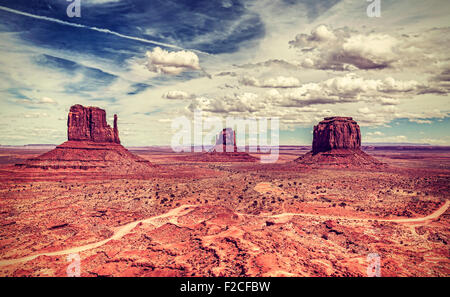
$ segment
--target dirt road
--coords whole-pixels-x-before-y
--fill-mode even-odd
[[[14,259],[0,260],[0,266],[5,266],[30,261],[40,256],[59,256],[77,253],[96,248],[103,245],[112,240],[117,240],[129,233],[140,223],[147,224],[152,224],[158,227],[169,222],[177,225],[177,218],[188,213],[195,208],[201,207],[203,205],[182,205],[164,214],[137,221],[115,228],[114,234],[110,238],[97,242],[81,246],[53,252],[47,252],[20,258]],[[370,219],[322,215],[318,214],[294,213],[285,213],[274,215],[265,216],[263,215],[252,215],[240,213],[235,213],[241,216],[251,216],[255,217],[279,219],[288,218],[294,216],[298,216],[313,217],[323,219],[341,219],[359,221],[377,221],[403,223],[420,223],[439,218],[450,207],[450,201],[446,201],[445,204],[431,214],[425,217],[415,218],[391,219],[386,219],[372,218]]]

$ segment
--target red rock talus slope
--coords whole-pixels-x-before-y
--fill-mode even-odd
[[[181,161],[196,162],[255,162],[259,161],[259,158],[252,156],[245,152],[221,152],[223,153],[215,152],[209,152],[205,153],[199,153],[185,156],[181,156],[176,159]]]
[[[49,170],[47,169],[71,171],[76,170],[103,171],[113,174],[124,174],[144,172],[150,168],[151,164],[146,160],[133,154],[121,145],[118,133],[117,120],[117,115],[114,116],[114,128],[111,128],[106,121],[106,111],[97,107],[84,107],[80,105],[75,105],[70,108],[68,116],[68,141],[58,146],[54,149],[35,158],[28,159],[23,164],[16,164],[16,167],[21,168],[39,170]]]
[[[359,126],[351,117],[328,117],[319,123],[314,129],[312,151],[307,153],[296,160],[296,162],[306,165],[310,165],[340,167],[373,167],[382,166],[382,163],[364,152],[360,149],[361,145],[361,134]]]
[[[133,154],[121,145],[114,143],[98,143],[87,141],[67,141],[48,152],[36,158],[29,159],[23,164],[16,164],[17,167],[42,169],[73,170],[86,170],[105,171],[118,170],[122,173],[132,172],[144,170],[149,168],[150,164],[147,160]]]

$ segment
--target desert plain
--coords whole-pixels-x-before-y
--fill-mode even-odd
[[[450,276],[450,252],[448,244],[450,239],[450,147],[363,147],[364,151],[387,165],[376,168],[322,168],[298,164],[295,160],[309,151],[310,147],[282,146],[277,163],[217,161],[196,161],[192,153],[175,153],[168,147],[142,147],[128,148],[131,152],[150,162],[152,167],[146,174],[132,175],[113,170],[101,173],[81,169],[68,171],[49,168],[43,171],[24,170],[14,165],[49,151],[52,147],[30,146],[26,147],[1,147],[0,153],[0,276],[67,276],[72,254],[80,256],[80,276],[367,276],[371,253],[379,255],[380,276]]]

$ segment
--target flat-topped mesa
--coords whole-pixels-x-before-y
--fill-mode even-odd
[[[313,154],[330,151],[336,149],[346,149],[359,150],[361,145],[361,134],[359,126],[351,117],[327,117],[316,126],[314,126],[313,139],[313,145],[312,150]]]
[[[212,151],[215,152],[230,152],[234,153],[237,152],[236,137],[235,131],[231,128],[224,128],[217,136],[215,145]]]
[[[71,107],[68,116],[68,141],[88,141],[100,143],[115,143],[120,144],[117,125],[117,115],[114,115],[114,128],[111,128],[107,123],[105,110],[97,107],[86,107],[78,104]]]
[[[311,166],[321,168],[326,168],[330,167],[337,168],[378,168],[386,165],[361,150],[361,133],[358,124],[350,117],[327,117],[316,126],[314,126],[313,141],[313,150],[305,154],[294,161],[303,166]]]

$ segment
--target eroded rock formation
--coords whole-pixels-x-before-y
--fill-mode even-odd
[[[217,136],[215,145],[213,149],[214,152],[237,152],[236,137],[235,131],[233,129],[229,128],[224,128]]]
[[[352,167],[371,167],[383,165],[384,164],[367,154],[360,149],[361,145],[361,134],[359,126],[351,117],[328,117],[315,126],[313,132],[313,138],[312,151],[307,153],[296,160],[295,161],[304,165],[313,166]]]
[[[97,107],[85,107],[81,105],[75,105],[70,108],[68,116],[68,140],[54,149],[40,156],[26,160],[24,164],[16,164],[18,167],[36,170],[62,170],[70,172],[77,171],[86,171],[103,172],[109,175],[124,175],[140,173],[145,173],[151,164],[146,160],[130,152],[124,147],[120,143],[117,121],[117,115],[114,115],[114,125],[112,129],[106,122],[106,111]]]
[[[316,126],[314,126],[313,143],[312,150],[314,154],[329,151],[333,149],[359,149],[361,145],[361,134],[359,126],[351,117],[327,117]]]
[[[68,141],[85,141],[100,142],[121,143],[118,135],[117,120],[117,115],[114,115],[114,128],[111,128],[107,123],[105,110],[95,107],[85,107],[81,105],[75,105],[70,108],[68,116]]]
[[[236,132],[231,128],[224,128],[216,137],[216,141],[214,147],[207,152],[206,153],[194,154],[187,156],[181,156],[177,159],[185,161],[206,162],[255,162],[259,159],[251,155],[244,151],[238,151],[237,147],[236,136]]]

